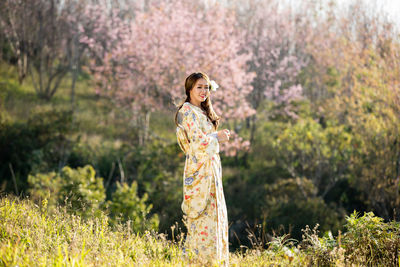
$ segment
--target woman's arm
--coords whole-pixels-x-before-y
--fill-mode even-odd
[[[187,134],[188,140],[189,138],[190,145],[193,151],[206,152],[210,157],[215,154],[219,152],[219,148],[218,133],[217,131],[207,134],[202,131],[200,127],[200,123],[199,119],[194,112],[190,106],[185,105],[180,109],[178,116],[178,121],[183,127]]]

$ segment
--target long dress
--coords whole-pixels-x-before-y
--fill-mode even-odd
[[[219,143],[217,138],[217,134],[212,123],[206,115],[206,113],[203,109],[188,102],[185,102],[179,111],[177,119],[179,125],[176,130],[177,138],[179,146],[186,155],[185,166],[183,176],[183,199],[181,207],[184,214],[183,218],[188,231],[183,248],[183,256],[191,255],[197,261],[203,264],[212,264],[216,263],[220,266],[229,266],[228,222],[226,205],[223,191],[222,180],[222,171],[219,153]]]

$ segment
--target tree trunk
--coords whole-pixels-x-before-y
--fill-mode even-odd
[[[78,75],[80,56],[79,44],[78,39],[79,36],[76,33],[73,38],[71,51],[72,53],[72,58],[70,62],[70,68],[72,72],[71,94],[71,108],[72,112],[74,112],[75,106],[75,88],[76,82]]]
[[[146,111],[145,117],[144,134],[144,144],[146,143],[149,138],[150,119],[151,113],[150,111]]]

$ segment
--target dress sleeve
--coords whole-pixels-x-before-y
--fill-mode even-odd
[[[199,118],[190,106],[185,106],[181,109],[180,113],[182,125],[187,134],[192,150],[198,152],[202,153],[203,152],[207,153],[211,158],[215,153],[219,153],[219,147],[218,136],[217,131],[212,132],[207,134],[201,129]]]

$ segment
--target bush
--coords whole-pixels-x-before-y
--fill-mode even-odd
[[[345,225],[347,231],[343,236],[342,244],[346,251],[346,256],[349,260],[351,262],[362,265],[387,266],[399,266],[400,238],[400,223],[393,221],[385,223],[382,218],[375,216],[373,212],[364,213],[364,214],[361,218],[355,210],[354,213],[347,217],[347,222]]]
[[[116,225],[120,222],[124,223],[130,221],[132,230],[136,232],[142,232],[153,229],[158,230],[159,221],[157,214],[153,215],[147,221],[147,217],[152,208],[152,204],[147,205],[148,195],[145,193],[142,198],[138,197],[137,183],[135,181],[129,186],[125,183],[121,184],[117,181],[117,189],[113,192],[111,200],[105,201],[106,197],[103,182],[103,178],[95,176],[95,171],[91,165],[88,165],[74,169],[67,166],[63,168],[60,174],[53,172],[36,174],[28,176],[31,198],[38,203],[42,203],[43,199],[47,201],[47,207],[50,212],[54,211],[57,205],[67,204],[68,211],[79,215],[85,219],[93,215],[97,217],[101,215],[102,211],[106,211],[110,212],[112,225]]]
[[[86,164],[86,166],[73,169],[67,166],[62,169],[61,173],[58,174],[53,172],[43,174],[41,173],[34,175],[28,175],[28,182],[31,188],[29,191],[33,199],[40,200],[45,198],[49,199],[48,204],[49,208],[54,208],[54,205],[59,204],[68,203],[71,211],[85,217],[91,214],[92,210],[98,215],[96,210],[100,209],[105,200],[105,191],[103,185],[103,178],[95,177],[95,171],[92,166]]]
[[[182,177],[185,160],[185,155],[181,152],[179,147],[176,142],[169,144],[164,144],[155,140],[141,150],[137,150],[125,158],[125,163],[128,173],[136,173],[136,178],[138,185],[138,195],[143,196],[146,192],[151,199],[153,206],[152,211],[160,216],[160,221],[159,230],[162,232],[170,231],[170,227],[178,221],[180,226],[184,226],[181,222],[182,214],[180,205],[183,197],[182,186]]]
[[[325,232],[322,238],[318,236],[319,231],[318,230],[319,224],[317,224],[312,230],[308,225],[302,230],[303,234],[301,243],[299,245],[299,249],[305,251],[310,262],[313,266],[342,266],[345,260],[344,255],[344,249],[338,246],[337,242],[330,231]]]
[[[335,266],[339,265],[354,266],[399,266],[400,238],[400,223],[393,221],[385,223],[382,218],[374,216],[372,212],[365,213],[361,218],[357,212],[346,217],[346,224],[347,232],[335,239],[329,231],[323,237],[319,237],[317,229],[318,225],[312,230],[307,226],[303,231],[303,239],[299,247],[307,253],[307,256],[313,265],[324,266]]]
[[[157,214],[150,217],[148,221],[146,218],[152,208],[152,204],[148,205],[144,202],[147,202],[148,196],[146,192],[141,199],[137,194],[137,182],[134,180],[130,186],[126,183],[122,183],[117,182],[117,188],[112,195],[112,201],[108,201],[108,208],[111,213],[112,217],[111,223],[115,224],[120,222],[120,221],[124,222],[131,221],[131,227],[134,232],[145,232],[145,230],[158,230],[159,222]]]
[[[321,224],[324,231],[331,230],[335,233],[340,229],[344,216],[339,212],[337,208],[326,203],[323,198],[314,195],[316,188],[309,179],[297,177],[295,178],[282,179],[272,184],[265,185],[266,193],[263,211],[267,214],[269,227],[277,229],[281,226],[289,227],[290,235],[296,239],[300,239],[301,235],[301,229],[308,225],[318,222]]]
[[[18,193],[26,191],[26,180],[29,173],[35,173],[57,169],[62,161],[64,161],[66,152],[71,142],[68,138],[69,134],[74,131],[74,126],[72,122],[72,112],[65,110],[53,110],[49,111],[43,111],[35,112],[26,122],[18,122],[0,121],[0,161],[0,182],[4,187],[4,191],[8,192],[15,191],[13,183],[11,168],[14,172],[16,185],[18,189]]]

